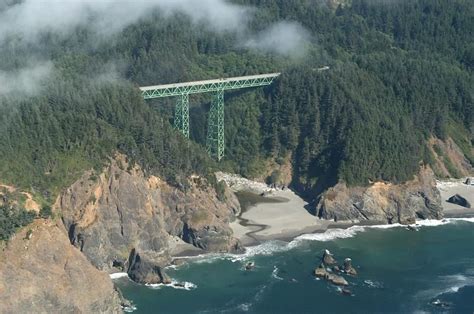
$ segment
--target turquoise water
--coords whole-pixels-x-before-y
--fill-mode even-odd
[[[197,259],[177,269],[168,269],[168,275],[180,282],[187,282],[187,290],[163,286],[152,288],[135,284],[125,278],[115,281],[126,297],[133,301],[137,308],[136,313],[360,313],[412,313],[416,312],[443,313],[474,313],[474,219],[467,221],[451,221],[444,225],[420,227],[419,231],[409,231],[402,227],[385,228],[354,227],[347,230],[334,229],[322,234],[303,236],[289,243],[274,241],[250,248],[244,256],[218,255]],[[343,295],[338,288],[322,280],[318,280],[311,275],[327,247],[341,263],[345,257],[351,257],[359,275],[355,278],[347,276],[353,296]],[[250,261],[255,262],[256,268],[250,271],[245,270],[245,264]],[[432,304],[437,298],[443,303],[443,307]]]

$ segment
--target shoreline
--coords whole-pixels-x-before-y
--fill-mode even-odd
[[[279,241],[290,242],[300,236],[307,234],[320,234],[332,229],[346,229],[355,226],[387,225],[386,222],[376,221],[341,221],[337,222],[321,219],[308,212],[306,202],[290,189],[280,190],[266,190],[265,196],[259,195],[258,191],[246,190],[237,192],[253,196],[253,201],[242,206],[242,212],[230,226],[234,233],[234,237],[240,240],[244,248],[256,246],[269,241]],[[451,180],[449,181],[437,181],[437,187],[441,194],[444,217],[443,219],[458,218],[474,218],[474,208],[466,208],[447,202],[447,198],[455,194],[459,194],[467,199],[474,206],[474,186],[466,186],[462,180]],[[178,259],[212,253],[182,243],[173,248],[172,259]]]
[[[261,244],[268,241],[277,240],[286,242],[290,242],[301,235],[324,233],[331,229],[347,229],[353,226],[365,226],[385,224],[385,222],[377,221],[337,221],[320,219],[316,216],[308,212],[307,207],[308,203],[291,190],[287,189],[285,190],[275,190],[267,196],[262,197],[268,200],[264,202],[258,202],[244,209],[234,222],[233,221],[230,225],[234,232],[234,236],[239,239],[244,247],[249,247]],[[274,202],[267,201],[271,199],[278,200]]]

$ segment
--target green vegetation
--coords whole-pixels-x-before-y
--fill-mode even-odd
[[[52,215],[52,210],[50,206],[46,205],[47,206],[44,206],[40,209],[39,216],[40,217],[44,219],[47,219],[51,217]]]
[[[35,212],[29,212],[23,209],[18,210],[6,205],[2,205],[0,208],[0,241],[6,241],[15,233],[18,228],[25,226],[29,224],[33,221],[36,216]]]
[[[48,202],[63,188],[79,177],[85,169],[101,169],[116,152],[125,153],[132,162],[138,162],[147,173],[158,175],[179,186],[190,173],[207,176],[216,167],[250,176],[263,174],[265,160],[286,158],[291,153],[294,172],[293,186],[313,193],[342,179],[351,184],[367,184],[371,180],[405,181],[413,177],[421,163],[433,162],[424,144],[432,134],[440,138],[452,137],[473,163],[472,149],[474,126],[474,46],[471,41],[474,28],[472,0],[407,0],[389,1],[353,0],[351,5],[332,10],[316,0],[300,1],[276,0],[239,0],[235,3],[258,6],[257,16],[251,24],[252,30],[260,30],[280,20],[297,20],[309,31],[312,37],[306,56],[298,59],[260,53],[237,46],[238,35],[226,32],[218,33],[194,25],[184,16],[165,19],[158,14],[129,27],[117,36],[103,41],[95,41],[91,30],[79,29],[65,39],[48,33],[35,50],[37,57],[53,60],[57,74],[44,84],[41,94],[25,97],[0,96],[0,180],[34,191]],[[283,71],[278,83],[268,88],[226,94],[226,135],[227,157],[219,166],[207,157],[204,148],[209,96],[192,96],[191,101],[196,104],[191,110],[191,144],[171,128],[173,100],[156,100],[145,104],[135,86],[260,73]],[[30,59],[31,47],[13,40],[0,48],[1,70],[12,70],[27,64]],[[120,64],[119,71],[125,80],[108,78],[110,64]],[[329,70],[318,70],[327,65]]]

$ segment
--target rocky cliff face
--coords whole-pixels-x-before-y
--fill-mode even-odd
[[[193,245],[206,251],[226,252],[240,249],[238,241],[233,238],[229,223],[240,210],[239,202],[232,193],[226,193],[226,201],[219,201],[215,191],[201,178],[191,178],[191,183],[184,191],[171,186],[156,177],[146,177],[139,168],[129,169],[123,158],[117,158],[99,177],[87,173],[60,196],[55,206],[62,214],[64,224],[68,230],[71,243],[78,247],[98,269],[107,270],[117,267],[124,269],[138,282],[159,282],[167,280],[160,267],[170,262],[170,236],[176,236]]]
[[[368,220],[389,223],[397,223],[407,224],[414,223],[416,219],[442,219],[441,197],[439,192],[436,187],[436,182],[433,172],[428,168],[423,168],[415,179],[404,184],[396,185],[381,182],[375,183],[366,188],[359,187],[349,188],[343,183],[338,184],[324,193],[316,208],[316,214],[321,218],[327,219],[359,221]]]
[[[83,254],[70,244],[66,232],[63,227],[44,220],[38,220],[15,235],[8,243],[6,248],[0,252],[0,313],[28,313],[33,311],[37,313],[122,313],[119,294],[114,290],[113,284],[107,273],[100,271],[93,267]]]

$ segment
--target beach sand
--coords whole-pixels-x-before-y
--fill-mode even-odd
[[[305,208],[307,204],[304,200],[292,191],[288,189],[283,191],[279,190],[273,191],[269,197],[270,198],[278,199],[280,201],[274,203],[268,202],[256,204],[247,208],[239,218],[231,224],[235,237],[241,240],[242,244],[247,246],[273,239],[288,240],[305,233],[310,233],[323,232],[330,228],[337,227],[341,228],[350,227],[358,222],[336,222],[320,219],[309,213]],[[442,181],[437,181],[437,186],[441,194],[444,213],[445,217],[449,218],[462,217],[474,217],[474,208],[469,209],[458,205],[447,202],[447,199],[453,195],[458,194],[465,198],[474,206],[474,186],[469,186],[464,184],[465,179],[460,180]]]
[[[444,214],[446,218],[455,217],[469,217],[474,216],[474,186],[469,186],[464,183],[466,179],[459,179],[461,180],[437,181],[437,187],[440,192],[442,200],[442,205],[444,210]],[[449,198],[456,194],[458,194],[465,198],[471,205],[470,209],[454,204],[447,202],[448,198]]]
[[[288,189],[286,190],[277,190],[273,192],[270,197],[279,201],[273,203],[265,202],[251,206],[243,212],[239,218],[230,225],[234,232],[235,237],[241,240],[242,244],[247,246],[267,240],[278,239],[291,239],[299,235],[306,233],[322,232],[335,223],[331,221],[321,220],[308,212],[305,208],[307,204],[304,200],[292,191]]]
[[[280,240],[289,241],[298,236],[304,234],[323,232],[330,228],[347,228],[356,224],[361,224],[360,222],[338,222],[323,220],[309,213],[306,209],[308,203],[291,190],[273,190],[264,197],[260,197],[260,200],[252,199],[256,204],[244,206],[242,214],[230,225],[235,237],[239,239],[244,246],[252,246],[270,240]],[[466,180],[452,180],[450,181],[437,181],[437,187],[441,194],[444,213],[446,218],[465,217],[474,217],[474,208],[470,209],[446,202],[448,198],[456,194],[463,196],[474,206],[474,186],[468,186],[462,183]],[[172,255],[177,256],[190,256],[204,253],[204,251],[196,248],[177,238],[173,238],[170,244]],[[258,194],[253,193],[254,198],[259,198]],[[362,224],[371,224],[376,222],[367,222]]]

